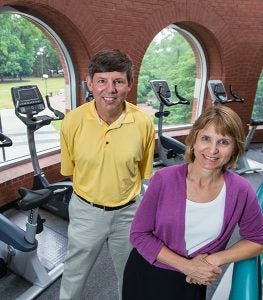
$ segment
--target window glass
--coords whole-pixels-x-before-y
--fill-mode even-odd
[[[29,150],[27,138],[27,129],[25,124],[16,116],[11,95],[11,88],[16,86],[37,85],[44,99],[48,96],[52,107],[64,113],[67,105],[68,108],[68,96],[69,85],[65,80],[65,72],[67,72],[67,64],[63,53],[61,49],[62,44],[59,45],[57,40],[54,39],[55,34],[51,36],[48,31],[48,26],[38,23],[36,27],[36,20],[31,19],[18,14],[10,13],[0,13],[0,34],[1,38],[0,49],[0,129],[3,133],[11,138],[13,142],[13,146],[0,149],[0,167],[7,164],[29,158]],[[37,153],[42,154],[51,151],[58,150],[60,145],[59,136],[60,121],[54,121],[49,124],[35,131],[35,140]],[[46,108],[42,114],[50,115],[52,112]]]
[[[178,93],[185,98],[190,100],[191,105],[178,105],[170,107],[164,107],[171,112],[168,117],[164,118],[163,123],[169,127],[174,127],[180,125],[191,124],[196,117],[197,111],[193,112],[193,108],[194,98],[198,99],[198,103],[202,105],[203,97],[202,93],[204,89],[204,83],[206,79],[204,68],[205,59],[201,48],[199,44],[191,34],[174,25],[171,25],[159,32],[148,47],[143,59],[139,73],[137,99],[138,105],[153,115],[158,110],[159,104],[149,84],[150,80],[166,80],[170,88],[172,95],[172,99],[177,100],[174,92],[176,84]],[[155,118],[155,124],[159,121]]]
[[[254,101],[254,105],[252,114],[252,118],[255,120],[263,120],[263,69],[262,69],[258,83],[257,88],[256,95]]]

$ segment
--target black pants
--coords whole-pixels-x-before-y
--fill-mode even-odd
[[[163,269],[152,265],[141,256],[136,249],[133,249],[129,257],[124,271],[123,292],[123,300],[205,300],[206,296],[206,286],[203,285],[189,284],[185,281],[186,277],[184,274],[175,271]]]

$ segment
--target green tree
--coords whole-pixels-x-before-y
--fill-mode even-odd
[[[258,83],[257,88],[256,95],[254,100],[254,104],[252,116],[255,120],[262,120],[263,118],[263,69],[262,69]]]
[[[36,75],[42,76],[42,71],[49,72],[49,70],[57,70],[61,68],[61,63],[56,51],[46,36],[37,26],[27,19],[19,15],[4,13],[0,15],[0,77],[3,82],[5,76],[20,77],[21,81],[23,76],[28,76],[32,75],[32,71]],[[37,54],[41,47],[45,50],[41,58]],[[39,62],[40,60],[44,63],[43,64]]]
[[[35,48],[36,40],[42,37],[42,32],[33,24],[26,19],[21,17],[17,15],[14,15],[15,20],[13,20],[12,24],[16,33],[15,32],[12,34],[16,34],[19,40],[23,47],[22,47],[21,51],[18,51],[18,62],[21,66],[21,70],[19,73],[20,79],[22,79],[21,76],[26,76],[31,75],[32,71],[32,67],[35,62],[35,53],[36,49]]]
[[[17,73],[21,70],[20,66],[17,62],[17,58],[16,49],[22,50],[22,45],[19,40],[16,36],[12,35],[12,24],[9,20],[5,14],[0,14],[0,22],[1,26],[0,33],[0,77],[2,82],[3,80],[5,75],[9,73],[13,75]]]

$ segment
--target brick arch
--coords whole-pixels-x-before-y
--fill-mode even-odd
[[[234,39],[229,32],[227,24],[217,14],[216,10],[205,4],[200,3],[200,1],[186,4],[180,1],[176,1],[165,6],[154,8],[148,16],[144,28],[141,28],[141,35],[137,37],[130,51],[131,55],[136,58],[135,62],[137,65],[136,69],[138,70],[148,46],[156,35],[164,28],[171,24],[174,24],[192,33],[200,42],[206,55],[208,70],[208,79],[216,79],[221,78],[224,82],[227,71],[232,72],[231,66],[235,63],[236,56],[233,50],[235,48]],[[143,36],[143,44],[141,41]]]

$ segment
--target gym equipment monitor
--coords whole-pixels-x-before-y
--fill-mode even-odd
[[[37,86],[38,85],[29,85],[25,86],[21,86],[13,87],[11,89],[11,93],[14,105],[16,110],[20,113],[28,115],[33,115],[37,114],[45,109],[45,105],[41,94]]]

